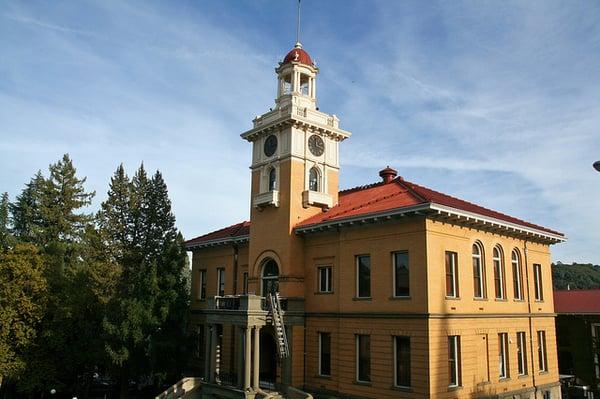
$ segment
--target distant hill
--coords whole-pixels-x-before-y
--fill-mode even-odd
[[[576,263],[568,264],[557,262],[556,264],[552,264],[553,285],[555,289],[567,289],[567,284],[570,289],[600,289],[600,266],[591,264],[580,264]]]

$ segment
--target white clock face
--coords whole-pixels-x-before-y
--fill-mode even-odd
[[[323,139],[319,136],[314,134],[308,138],[308,146],[311,153],[315,156],[320,156],[323,154],[324,150],[324,143]]]

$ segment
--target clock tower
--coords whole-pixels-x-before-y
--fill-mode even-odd
[[[319,70],[301,44],[297,43],[275,70],[277,74],[277,95],[274,108],[253,120],[253,128],[242,134],[242,138],[252,143],[252,157],[251,216],[249,266],[251,290],[254,283],[255,292],[260,293],[261,287],[262,266],[266,258],[275,260],[278,264],[280,277],[279,288],[283,296],[303,296],[302,283],[304,270],[302,240],[293,233],[294,226],[301,221],[337,204],[338,197],[339,153],[339,143],[349,137],[350,133],[339,128],[339,118],[322,112],[317,108],[316,80]]]

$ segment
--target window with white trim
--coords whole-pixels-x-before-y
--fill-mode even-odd
[[[272,191],[277,190],[277,174],[276,169],[272,167],[269,171],[268,187],[268,191]]]
[[[461,366],[460,355],[460,336],[448,336],[448,360],[449,382],[450,387],[460,386],[461,382],[461,377],[460,370]]]
[[[370,364],[371,360],[370,345],[370,335],[356,335],[356,380],[359,382],[371,382],[371,369]]]
[[[518,375],[527,375],[527,361],[526,338],[526,332],[517,332],[517,355]]]
[[[445,254],[446,285],[446,297],[453,298],[457,298],[459,294],[458,281],[458,271],[457,269],[458,255],[456,252],[446,251]]]
[[[478,299],[482,299],[486,297],[485,288],[485,271],[484,264],[483,249],[480,243],[476,241],[472,247],[473,278],[474,288],[474,297]]]
[[[220,296],[224,296],[225,294],[225,269],[223,268],[217,268],[217,295]]]
[[[505,286],[504,275],[504,265],[503,252],[500,246],[495,246],[493,249],[493,265],[494,279],[495,295],[496,299],[505,299],[505,295],[504,290]]]
[[[534,282],[535,296],[535,300],[540,301],[544,300],[543,299],[543,292],[542,269],[540,264],[535,264],[533,265],[534,273]]]
[[[356,257],[356,282],[357,298],[370,298],[371,294],[371,260],[370,255],[360,255]]]
[[[519,251],[515,247],[511,254],[512,271],[514,294],[514,298],[518,300],[523,300],[522,277],[521,259]]]
[[[331,333],[319,332],[319,375],[324,376],[331,376]]]
[[[411,354],[410,337],[406,336],[393,336],[394,348],[394,385],[398,387],[411,387]]]
[[[508,349],[508,333],[498,333],[498,344],[499,374],[499,378],[509,378],[509,372]]]
[[[546,335],[544,330],[537,331],[538,345],[538,360],[539,372],[543,372],[547,371],[547,356],[546,339]]]
[[[329,265],[325,266],[320,266],[317,268],[318,272],[318,288],[319,286],[318,292],[323,293],[330,293],[333,291],[332,286],[332,266]]]
[[[309,174],[309,190],[312,191],[320,191],[320,175],[318,169],[314,167],[310,169]]]
[[[407,251],[393,252],[393,262],[394,270],[393,268],[394,288],[394,297],[406,297],[410,296],[409,277],[409,257]]]

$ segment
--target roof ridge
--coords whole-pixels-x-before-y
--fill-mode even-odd
[[[342,194],[346,194],[357,191],[360,191],[378,186],[384,185],[383,181],[379,182],[377,182],[364,185],[360,186],[357,186],[350,188],[338,191],[338,195]]]
[[[190,239],[185,242],[190,242],[196,240],[201,239],[204,237],[214,234],[226,231],[226,230],[231,229],[237,227],[234,234],[229,234],[230,237],[235,235],[235,233],[239,232],[241,228],[243,228],[245,223],[249,223],[249,221],[242,221],[222,228],[204,234]]]

